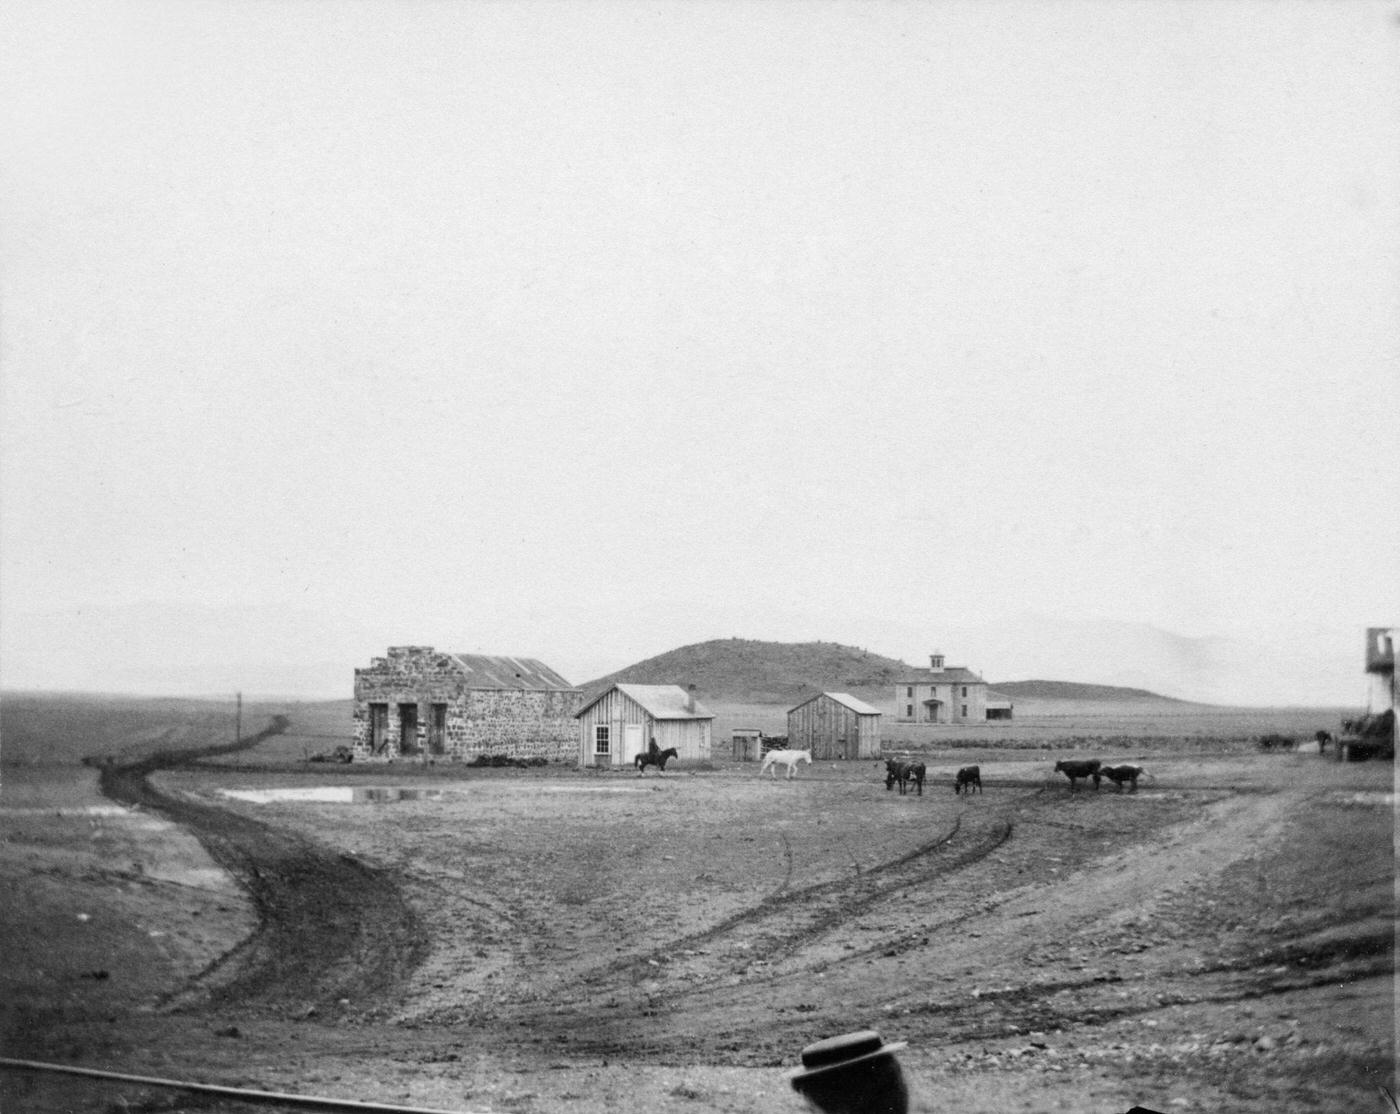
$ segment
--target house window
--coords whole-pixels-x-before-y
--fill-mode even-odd
[[[610,728],[606,725],[596,725],[594,729],[595,734],[594,749],[595,754],[610,754]]]
[[[906,696],[912,699],[913,693],[913,686],[907,686],[906,691]]]
[[[966,718],[968,714],[967,705],[962,703],[961,708],[961,716]]]
[[[906,718],[913,718],[913,705],[909,703],[906,707]]]
[[[967,686],[962,686],[961,694],[963,698],[967,697]]]

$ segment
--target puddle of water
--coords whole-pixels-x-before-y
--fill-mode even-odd
[[[1345,804],[1364,805],[1388,807],[1394,807],[1396,794],[1376,791],[1372,792],[1362,791],[1350,793],[1333,793],[1333,799]]]
[[[267,789],[223,789],[218,792],[228,798],[261,804],[285,802],[351,804],[448,799],[464,795],[466,790],[377,787],[317,786]]]
[[[471,790],[464,788],[369,787],[333,786],[310,786],[262,789],[220,789],[217,793],[228,798],[257,804],[282,803],[355,804],[447,800],[467,796]],[[648,790],[653,786],[633,785],[601,786],[583,785],[560,785],[556,786],[532,784],[527,791],[531,793],[632,793]]]

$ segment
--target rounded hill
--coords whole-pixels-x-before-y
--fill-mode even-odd
[[[855,647],[825,642],[783,643],[733,638],[691,644],[650,658],[581,685],[588,697],[615,683],[695,685],[699,699],[730,703],[786,703],[820,691],[842,691],[866,700],[886,697],[892,686],[912,669],[906,663]]]

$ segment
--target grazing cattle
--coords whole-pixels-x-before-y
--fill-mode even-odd
[[[958,769],[954,788],[956,794],[960,794],[965,787],[969,795],[974,789],[978,792],[983,792],[979,766],[971,766]]]
[[[909,782],[914,781],[918,786],[918,795],[924,796],[924,764],[898,759],[885,759],[885,789],[892,789],[899,786],[900,795],[909,792]]]
[[[787,769],[787,779],[792,779],[795,775],[798,764],[802,762],[811,763],[812,759],[810,750],[779,750],[775,749],[768,752],[764,758],[759,771],[759,777],[766,770],[772,769],[772,776],[776,780],[776,767],[781,764]]]
[[[888,791],[898,784],[901,795],[906,794],[911,781],[917,788],[918,795],[922,796],[922,789],[926,774],[926,767],[924,763],[890,759],[886,761],[886,785]]]
[[[1064,773],[1069,779],[1071,790],[1076,792],[1078,779],[1092,779],[1096,792],[1099,788],[1101,777],[1101,763],[1099,759],[1080,761],[1058,761],[1055,766],[1055,771]]]
[[[1131,765],[1102,767],[1100,771],[1101,775],[1114,782],[1118,791],[1122,791],[1123,782],[1128,782],[1130,786],[1130,792],[1136,792],[1138,779],[1143,776],[1152,777],[1143,767]]]

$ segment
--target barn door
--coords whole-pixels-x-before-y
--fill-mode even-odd
[[[632,765],[636,757],[644,751],[643,740],[644,727],[640,724],[626,724],[624,730],[624,751],[622,759],[624,765]]]

